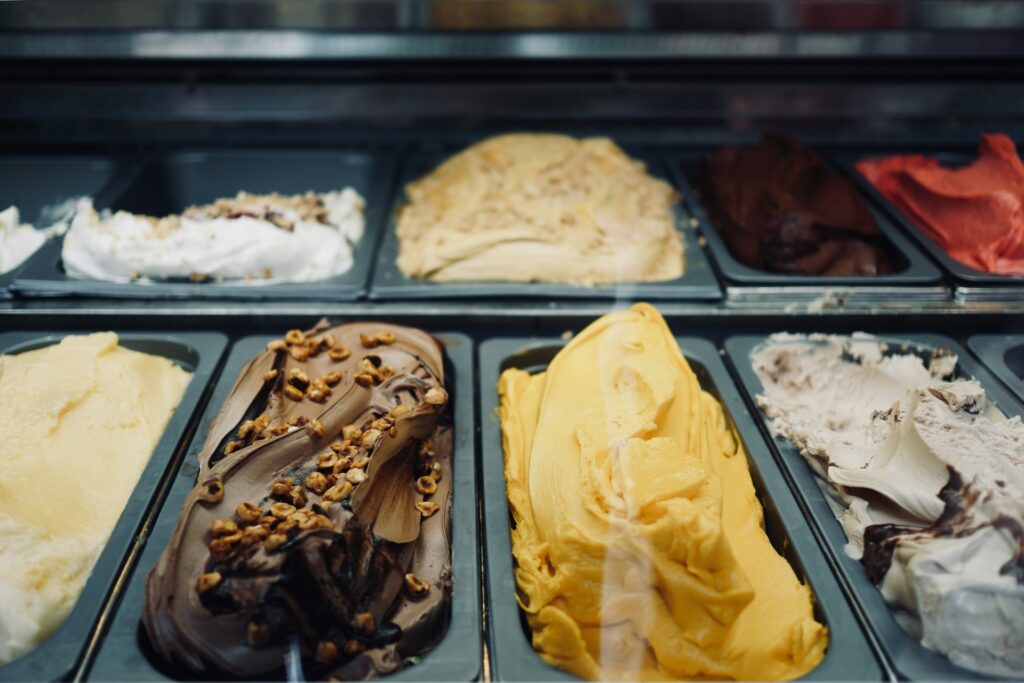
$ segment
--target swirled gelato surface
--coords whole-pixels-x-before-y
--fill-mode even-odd
[[[766,136],[757,144],[725,147],[708,156],[693,181],[715,227],[721,233],[735,259],[750,267],[766,271],[800,275],[845,276],[871,276],[891,273],[893,269],[881,234],[868,206],[852,181],[835,170],[816,152],[788,136]]]
[[[670,185],[649,175],[642,163],[631,159],[608,138],[577,139],[555,134],[510,134],[490,138],[467,148],[406,188],[409,202],[400,213],[397,229],[400,246],[397,264],[406,277],[443,281],[502,281],[592,284],[673,279],[683,274],[683,251],[672,208],[678,197]]]
[[[0,424],[0,665],[18,658],[43,641],[67,618],[191,377],[187,372],[166,359],[119,347],[117,334],[108,332],[82,336],[69,336],[49,347],[0,357],[0,409],[5,417]]]
[[[323,323],[308,331],[293,330],[246,364],[211,428],[199,461],[198,484],[188,497],[169,546],[147,578],[143,625],[158,656],[178,675],[250,679],[284,674],[284,657],[297,652],[310,681],[329,677],[357,680],[392,672],[430,651],[447,631],[452,586],[450,513],[452,444],[441,345],[421,330],[378,323],[356,323],[332,326]]]
[[[954,259],[972,268],[1002,275],[1024,275],[1024,167],[1012,139],[1002,134],[983,134],[981,138],[976,161],[960,167],[943,166],[939,158],[914,154],[861,159],[855,167],[890,201],[905,213],[926,234]]]
[[[955,368],[955,356],[936,354],[927,363],[914,353],[901,353],[867,336],[841,337],[817,335],[811,338],[778,335],[754,353],[752,363],[765,388],[758,401],[776,431],[791,440],[830,486],[834,509],[848,536],[847,554],[863,561],[867,577],[876,583],[900,623],[923,644],[942,653],[959,666],[989,675],[1019,676],[1024,667],[1024,426],[1018,417],[1007,419],[991,405],[981,386],[973,380],[949,379]]]
[[[174,279],[210,280],[256,285],[324,280],[347,272],[353,265],[353,248],[364,232],[364,199],[351,188],[335,192],[286,196],[277,194],[257,195],[241,192],[235,197],[188,209],[181,214],[158,218],[122,211],[97,213],[88,199],[80,202],[63,244],[62,262],[69,277],[120,282]]]
[[[531,628],[533,646],[544,660],[583,678],[638,680],[722,678],[767,680],[795,678],[813,669],[822,658],[828,641],[826,628],[813,618],[812,593],[771,545],[763,527],[763,511],[754,491],[745,452],[715,399],[703,390],[658,311],[639,303],[626,311],[611,313],[594,322],[560,351],[544,372],[532,376],[514,368],[502,373],[499,385],[508,497],[515,524],[512,533],[519,601]]]

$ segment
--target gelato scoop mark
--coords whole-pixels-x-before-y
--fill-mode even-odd
[[[201,454],[197,486],[188,497],[170,545],[147,579],[143,624],[159,656],[197,676],[261,677],[280,671],[289,648],[298,647],[308,676],[359,679],[403,669],[408,658],[424,655],[444,636],[449,616],[451,584],[450,513],[452,442],[443,372],[443,351],[438,341],[420,330],[384,324],[359,323],[333,326],[322,323],[310,331],[292,330],[245,366],[213,425]]]
[[[76,603],[94,566],[189,382],[190,374],[167,359],[122,348],[115,333],[105,332],[82,336],[68,336],[57,344],[8,356],[0,355],[0,409],[5,418],[0,423],[0,664],[5,664],[33,649],[65,621]]]
[[[746,455],[715,398],[703,391],[661,315],[647,304],[599,318],[560,351],[544,372],[534,375],[513,368],[503,373],[498,384],[508,498],[515,524],[511,533],[519,601],[531,629],[533,646],[546,662],[587,679],[792,679],[808,672],[820,662],[828,641],[826,628],[814,619],[812,593],[771,545],[763,527],[763,511],[752,484]]]
[[[938,353],[926,363],[918,354],[894,352],[869,336],[842,337],[777,335],[754,353],[752,363],[765,388],[758,401],[776,432],[791,440],[829,485],[833,507],[848,536],[847,555],[863,560],[865,572],[896,612],[897,620],[925,645],[946,655],[955,664],[984,674],[1014,676],[1024,669],[1024,580],[1020,571],[1024,547],[1024,426],[1018,416],[1007,420],[989,401],[981,386],[973,380],[949,379],[955,369],[955,357]]]
[[[643,164],[630,158],[608,138],[577,139],[553,134],[509,134],[484,140],[455,155],[428,175],[406,186],[409,202],[400,213],[397,230],[400,245],[397,265],[407,277],[440,281],[495,281],[571,283],[588,285],[633,281],[671,280],[683,274],[683,252],[672,209],[677,197],[670,185],[647,174]]]
[[[861,160],[855,165],[858,171],[956,261],[974,269],[1004,275],[1024,275],[1024,168],[1013,141],[1004,134],[986,134],[981,137],[977,160],[958,168],[944,167],[938,158],[916,155],[899,155]]]
[[[350,187],[341,191],[285,196],[279,194],[257,195],[241,192],[235,197],[200,206],[193,206],[178,214],[158,218],[121,211],[96,213],[90,200],[82,200],[62,246],[62,262],[70,277],[120,282],[179,279],[201,282],[211,280],[256,285],[324,280],[347,272],[353,265],[353,248],[364,232],[364,199]]]
[[[787,136],[767,136],[757,145],[724,147],[706,158],[693,182],[715,227],[721,233],[734,257],[746,266],[766,271],[798,275],[861,276],[884,275],[893,271],[882,237],[871,213],[852,181],[834,170],[815,152]]]

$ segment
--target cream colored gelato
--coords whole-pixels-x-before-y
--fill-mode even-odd
[[[941,652],[959,666],[989,675],[1018,676],[1024,669],[1024,426],[1018,417],[1007,419],[991,405],[980,385],[972,380],[943,381],[955,370],[955,356],[934,355],[927,366],[917,355],[895,352],[870,337],[776,336],[754,353],[752,363],[765,388],[758,401],[776,431],[794,443],[829,484],[835,511],[848,537],[847,554],[863,561],[867,577],[876,583],[900,623],[926,646]]]
[[[588,285],[619,282],[671,280],[683,274],[683,249],[671,209],[677,195],[668,184],[647,174],[642,163],[632,160],[608,138],[577,139],[555,134],[511,134],[491,138],[467,148],[406,188],[410,201],[401,211],[397,228],[400,246],[397,264],[406,277],[443,281],[497,281],[574,283]]]
[[[56,345],[0,358],[0,486],[0,665],[9,662],[35,647],[65,620],[78,598],[90,572],[189,381],[191,375],[164,358],[120,348],[117,335],[109,332],[67,337]]]
[[[256,285],[324,280],[347,272],[353,264],[353,248],[364,232],[364,199],[350,187],[342,191],[291,196],[238,194],[235,198],[219,200],[211,205],[190,208],[183,213],[158,219],[122,211],[97,213],[88,199],[82,201],[64,241],[62,258],[65,270],[72,277],[119,282],[175,278],[222,281]]]
[[[41,230],[37,230],[30,224],[20,222],[20,214],[16,206],[12,206],[0,212],[0,274],[8,272],[19,266],[45,242],[48,237],[48,232]]]

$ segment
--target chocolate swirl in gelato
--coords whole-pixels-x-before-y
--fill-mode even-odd
[[[437,339],[419,330],[374,322],[331,326],[321,323],[308,332],[293,330],[245,365],[213,425],[199,459],[199,482],[187,499],[171,543],[147,579],[144,627],[157,654],[172,665],[200,677],[228,676],[250,678],[280,673],[288,650],[299,647],[307,677],[361,679],[403,668],[408,659],[428,653],[448,628],[451,587],[450,508],[451,482],[451,433],[443,371],[443,351]]]

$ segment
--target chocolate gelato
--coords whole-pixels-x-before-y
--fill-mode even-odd
[[[248,678],[280,674],[288,651],[299,650],[307,678],[361,679],[403,668],[410,658],[426,654],[444,635],[449,620],[451,585],[450,535],[451,433],[443,371],[443,349],[435,338],[419,330],[378,323],[349,324],[332,327],[323,322],[309,332],[293,330],[246,365],[214,422],[199,460],[198,484],[187,499],[172,541],[147,580],[144,626],[158,655],[199,677],[228,676]]]
[[[869,209],[852,181],[831,168],[818,154],[788,136],[766,136],[756,145],[724,147],[709,156],[693,181],[715,227],[721,233],[734,257],[747,266],[766,271],[797,275],[848,276],[871,276],[893,273],[881,234]]]

